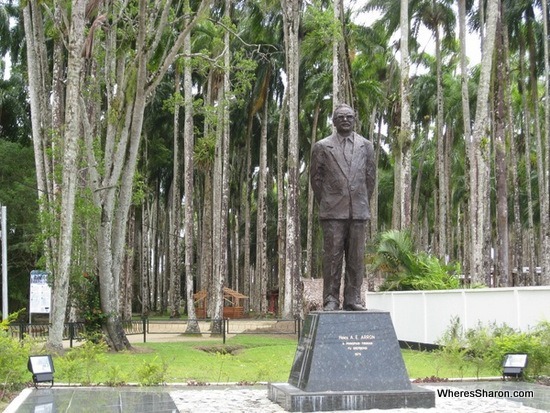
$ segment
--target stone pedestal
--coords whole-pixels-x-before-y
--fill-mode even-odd
[[[285,410],[310,412],[321,411],[408,408],[430,408],[435,406],[435,396],[434,392],[411,385],[403,360],[396,335],[388,312],[373,310],[356,312],[340,311],[310,313],[306,319],[295,356],[288,383],[273,383],[268,385],[268,398],[282,406]]]

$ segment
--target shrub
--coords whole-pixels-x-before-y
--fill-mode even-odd
[[[163,384],[166,382],[168,368],[168,364],[164,361],[158,362],[156,357],[152,362],[144,361],[142,365],[138,368],[137,373],[140,385],[145,386],[149,386]]]
[[[108,370],[107,371],[107,379],[105,383],[106,385],[111,386],[121,386],[125,384],[126,384],[126,377],[123,372],[120,366],[109,366]]]
[[[457,316],[450,320],[452,321],[449,327],[445,332],[442,337],[437,343],[440,347],[436,352],[451,365],[456,365],[458,376],[462,378],[465,366],[465,356],[467,351],[466,346],[466,342],[460,320]]]
[[[82,380],[81,375],[80,362],[77,358],[64,356],[66,357],[59,357],[55,359],[54,364],[56,369],[57,377],[68,383],[69,385],[83,381]]]
[[[0,399],[3,399],[5,393],[18,389],[24,383],[28,382],[31,376],[27,368],[28,358],[31,354],[34,342],[30,337],[26,337],[23,341],[12,337],[8,331],[9,324],[18,317],[19,313],[14,313],[5,320],[0,323]]]
[[[102,312],[100,303],[99,282],[99,277],[93,274],[85,273],[81,276],[75,278],[71,285],[72,306],[77,310],[78,317],[84,321],[87,333],[93,336],[87,338],[97,342],[102,334],[102,328],[106,315]]]
[[[494,344],[494,326],[484,326],[479,322],[476,328],[468,330],[466,333],[466,340],[467,344],[466,359],[474,364],[476,368],[476,377],[479,378],[482,369],[492,366],[492,362],[489,353]]]
[[[475,363],[477,377],[483,368],[491,368],[501,371],[504,358],[507,353],[528,353],[528,365],[524,375],[528,377],[536,377],[547,371],[550,364],[550,323],[546,322],[539,323],[533,331],[525,332],[517,331],[504,324],[499,326],[492,324],[485,326],[479,323],[474,329],[470,329],[463,334],[463,328],[458,318],[453,318],[449,327],[438,342],[441,347],[439,351],[443,357],[455,364],[460,373],[464,368],[465,363]]]
[[[490,352],[490,356],[495,366],[501,366],[504,356],[508,353],[524,353],[528,354],[528,365],[524,375],[528,376],[535,377],[540,375],[543,369],[550,361],[550,351],[547,347],[542,345],[541,337],[536,334],[521,332],[515,332],[511,334],[495,337],[494,344]]]
[[[377,240],[374,254],[369,259],[373,271],[380,271],[385,277],[385,281],[380,287],[380,291],[413,290],[434,290],[453,289],[459,287],[459,281],[456,274],[460,272],[460,266],[456,264],[447,265],[437,258],[424,252],[415,252],[411,236],[407,231],[390,230],[381,234]]]
[[[107,344],[103,341],[86,340],[82,345],[73,348],[68,351],[65,356],[57,358],[56,363],[58,363],[58,369],[61,377],[71,383],[79,382],[83,384],[91,384],[95,366],[103,361],[105,352],[108,348]]]

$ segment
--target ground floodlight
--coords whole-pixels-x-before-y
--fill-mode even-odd
[[[51,355],[35,355],[29,357],[27,368],[32,373],[33,377],[33,382],[36,388],[38,383],[51,382],[51,386],[53,386],[54,380],[53,374],[55,370],[54,369],[53,360]]]
[[[509,353],[505,355],[502,365],[503,369],[503,379],[507,376],[518,378],[522,376],[523,372],[527,365],[528,361],[528,355],[524,353]]]

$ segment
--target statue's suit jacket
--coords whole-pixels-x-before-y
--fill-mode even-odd
[[[319,218],[323,220],[330,219],[344,219],[365,220],[370,219],[370,208],[369,201],[374,189],[376,168],[374,160],[374,151],[372,143],[354,132],[354,144],[351,165],[346,161],[338,136],[334,134],[315,143],[312,152],[312,158],[310,166],[310,178],[315,197],[319,206]]]

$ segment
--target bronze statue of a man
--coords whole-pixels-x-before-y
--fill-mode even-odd
[[[310,178],[315,198],[319,206],[319,213],[324,239],[323,274],[323,305],[325,311],[340,310],[339,294],[341,282],[343,259],[345,255],[344,300],[343,309],[354,311],[365,310],[361,297],[361,288],[365,271],[364,260],[367,222],[370,218],[370,199],[374,190],[376,169],[373,146],[371,142],[354,132],[355,112],[349,105],[341,104],[335,108],[332,119],[336,132],[314,144],[310,168]]]

